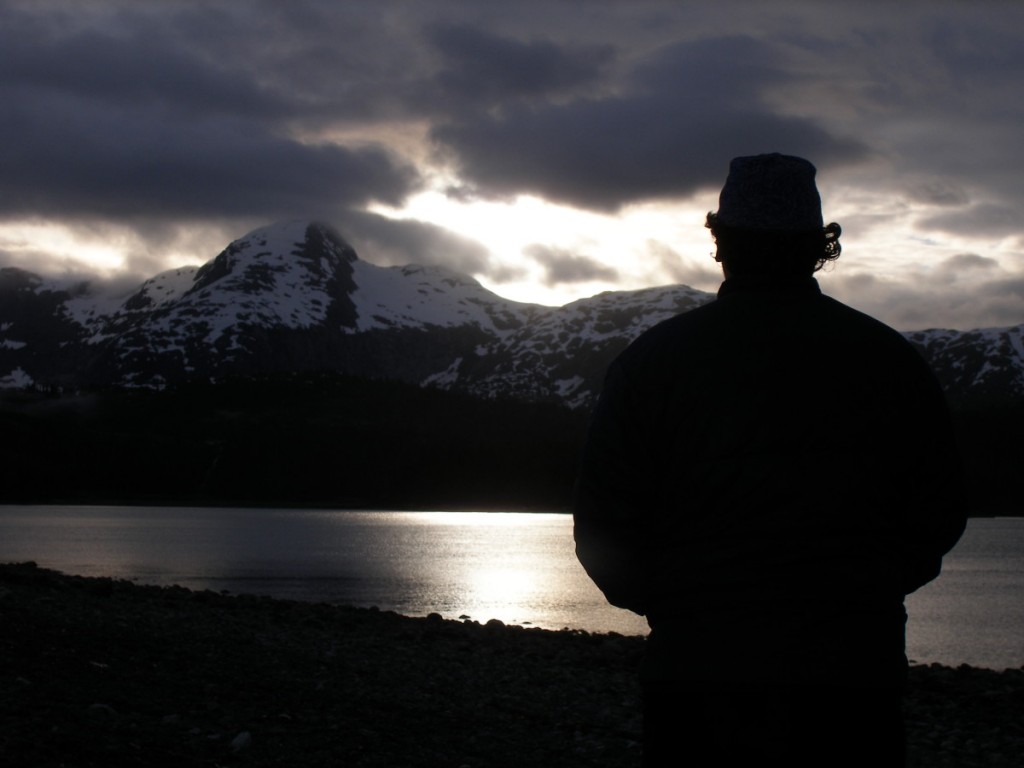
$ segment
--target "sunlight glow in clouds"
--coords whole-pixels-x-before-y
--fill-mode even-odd
[[[12,263],[19,264],[28,269],[37,268],[38,254],[45,254],[48,260],[62,265],[66,271],[87,271],[109,276],[124,268],[127,259],[123,244],[106,237],[88,237],[68,226],[51,221],[25,222],[0,223],[0,249],[8,254]]]
[[[690,263],[714,269],[709,254],[714,248],[703,224],[705,212],[716,203],[711,197],[707,203],[655,203],[631,206],[614,215],[599,214],[548,202],[538,197],[522,195],[508,201],[457,200],[436,189],[416,194],[400,209],[377,205],[370,210],[396,220],[413,219],[434,223],[487,246],[493,261],[501,265],[496,275],[475,275],[488,289],[511,300],[552,305],[560,305],[607,290],[622,290],[678,282],[679,273]],[[701,280],[697,269],[691,285],[711,291],[718,286],[717,271],[708,279]],[[663,244],[662,256],[652,254],[652,242]]]

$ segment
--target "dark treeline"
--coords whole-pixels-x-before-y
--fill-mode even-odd
[[[575,463],[587,417],[556,405],[504,400],[490,401],[393,382],[369,381],[329,375],[229,380],[215,385],[192,383],[161,392],[123,390],[58,397],[35,394],[8,394],[0,411],[0,465],[5,476],[0,502],[124,503],[360,507],[567,509],[570,504]]]
[[[960,411],[953,412],[954,424],[963,460],[974,514],[1009,515],[1021,516],[1021,469],[1024,465],[1024,404]]]
[[[577,455],[586,430],[586,414],[556,405],[481,399],[393,382],[371,381],[328,375],[295,375],[272,378],[228,380],[217,384],[190,383],[162,392],[120,390],[60,397],[34,393],[7,393],[0,402],[0,471],[3,475],[0,503],[108,503],[403,508],[569,510]],[[955,418],[976,514],[1019,514],[1018,469],[1024,465],[1024,407],[957,412]]]

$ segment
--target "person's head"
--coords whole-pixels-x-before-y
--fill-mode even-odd
[[[720,196],[718,212],[708,212],[706,223],[717,245],[716,260],[722,263],[727,276],[752,275],[783,277],[809,276],[840,255],[839,237],[842,229],[834,222],[823,227],[820,198],[815,183],[816,168],[803,158],[776,154],[734,158],[731,162],[729,174]]]

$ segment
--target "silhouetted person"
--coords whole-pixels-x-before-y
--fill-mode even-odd
[[[965,503],[947,409],[940,388],[922,358],[897,331],[822,294],[812,273],[839,255],[838,224],[824,226],[812,163],[796,157],[766,155],[733,159],[717,212],[707,215],[725,277],[715,301],[662,323],[640,336],[610,367],[584,452],[574,513],[578,558],[611,603],[647,616],[651,629],[643,668],[645,765],[765,765],[773,757],[783,766],[898,766],[905,762],[900,690],[906,677],[904,596],[937,576],[943,556],[961,536],[965,521]]]

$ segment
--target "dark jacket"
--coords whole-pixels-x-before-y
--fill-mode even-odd
[[[727,279],[716,301],[660,324],[637,339],[611,366],[592,422],[577,488],[575,534],[579,559],[611,603],[647,615],[651,628],[648,674],[673,678],[757,677],[802,682],[841,679],[883,685],[903,674],[904,596],[938,575],[943,554],[959,539],[966,517],[959,465],[943,395],[925,362],[901,335],[877,321],[821,294],[814,278],[786,282]]]

